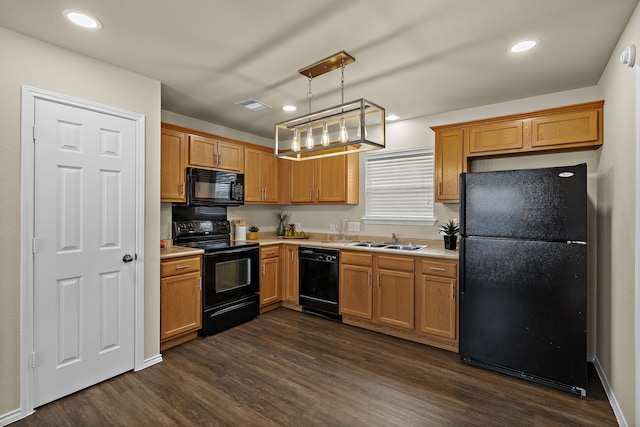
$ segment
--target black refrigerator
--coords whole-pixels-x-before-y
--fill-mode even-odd
[[[460,251],[459,352],[463,362],[546,385],[582,396],[586,396],[587,380],[586,332],[587,219],[586,164],[576,166],[535,169],[469,173],[461,174],[460,231],[461,238]]]

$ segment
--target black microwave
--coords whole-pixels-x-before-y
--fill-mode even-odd
[[[236,173],[203,169],[188,167],[186,171],[187,177],[187,204],[191,206],[235,206],[244,204],[244,175]]]

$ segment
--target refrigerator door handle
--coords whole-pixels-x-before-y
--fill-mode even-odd
[[[458,273],[459,281],[459,295],[460,297],[464,296],[465,290],[465,243],[466,239],[463,237],[460,242],[459,255],[459,265],[458,269],[459,269]]]
[[[587,243],[588,242],[580,241],[567,241],[568,244],[572,244],[585,245],[586,247]]]

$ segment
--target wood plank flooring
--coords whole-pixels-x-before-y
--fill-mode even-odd
[[[456,354],[345,325],[314,316],[282,308],[262,315],[255,320],[211,337],[196,340],[163,352],[164,362],[138,372],[130,372],[39,408],[33,415],[13,424],[17,426],[286,426],[616,426],[617,422],[600,383],[591,365],[588,397],[581,398],[517,379],[462,364]]]

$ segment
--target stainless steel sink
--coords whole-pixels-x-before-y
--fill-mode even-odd
[[[427,247],[427,245],[402,244],[377,243],[370,242],[356,242],[348,244],[349,246],[360,247],[374,248],[387,249],[401,250],[408,251],[413,251],[421,249]]]
[[[349,246],[363,247],[374,248],[382,248],[386,246],[387,245],[383,243],[365,242],[353,242],[355,243],[350,243]]]
[[[402,244],[392,244],[382,247],[385,249],[391,249],[409,251],[414,251],[427,247],[427,245]]]

